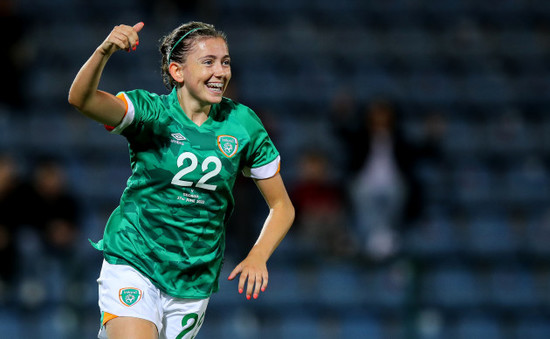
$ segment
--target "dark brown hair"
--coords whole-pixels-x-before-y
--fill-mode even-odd
[[[178,84],[172,77],[169,72],[169,66],[171,61],[174,61],[184,63],[195,42],[200,39],[207,37],[218,38],[222,38],[227,44],[227,38],[225,33],[217,30],[213,25],[201,22],[197,22],[193,21],[179,26],[170,33],[160,39],[160,45],[159,49],[162,56],[161,67],[163,82],[168,89],[171,90]]]

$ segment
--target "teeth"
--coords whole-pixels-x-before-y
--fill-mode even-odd
[[[220,88],[220,90],[223,86],[223,84],[221,83],[208,83],[207,86],[209,87]]]

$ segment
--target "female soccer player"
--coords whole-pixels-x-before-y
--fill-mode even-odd
[[[270,210],[259,236],[247,257],[234,268],[227,279],[233,280],[239,274],[238,291],[250,299],[265,291],[268,281],[267,260],[288,231],[294,219],[294,209],[279,173],[279,154],[255,113],[245,106],[222,96],[231,78],[230,58],[225,34],[206,23],[190,22],[177,28],[162,39],[161,46],[163,80],[171,92],[164,96],[138,89],[113,95],[97,89],[105,65],[111,55],[119,50],[134,51],[138,46],[143,23],[116,26],[78,72],[69,93],[69,103],[87,116],[113,128],[111,133],[121,134],[128,140],[132,172],[118,206],[108,220],[102,240],[94,246],[103,251],[104,260],[99,279],[99,301],[102,317],[101,337],[116,338],[194,338],[203,322],[205,310],[211,294],[217,291],[225,244],[225,224],[232,210],[234,202],[231,191],[239,171],[254,179]]]

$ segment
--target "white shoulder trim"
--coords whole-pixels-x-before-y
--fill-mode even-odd
[[[126,112],[122,120],[110,133],[113,134],[118,134],[122,133],[122,131],[132,123],[135,117],[135,110],[134,106],[132,102],[125,93],[121,93],[122,97],[118,96],[121,99],[126,103],[126,108],[127,106]]]
[[[254,179],[266,179],[272,177],[279,172],[280,168],[280,156],[277,156],[275,160],[265,165],[258,167],[254,168],[246,167],[243,170],[243,176],[250,177]]]

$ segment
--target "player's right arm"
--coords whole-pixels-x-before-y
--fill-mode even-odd
[[[99,82],[104,68],[110,56],[115,52],[119,50],[135,50],[139,42],[138,32],[143,28],[144,24],[141,22],[133,26],[123,25],[116,26],[101,45],[96,49],[92,55],[81,68],[75,78],[70,89],[68,101],[72,105],[85,115],[103,124],[111,126],[117,126],[124,116],[126,108],[124,102],[111,94],[98,89]]]

